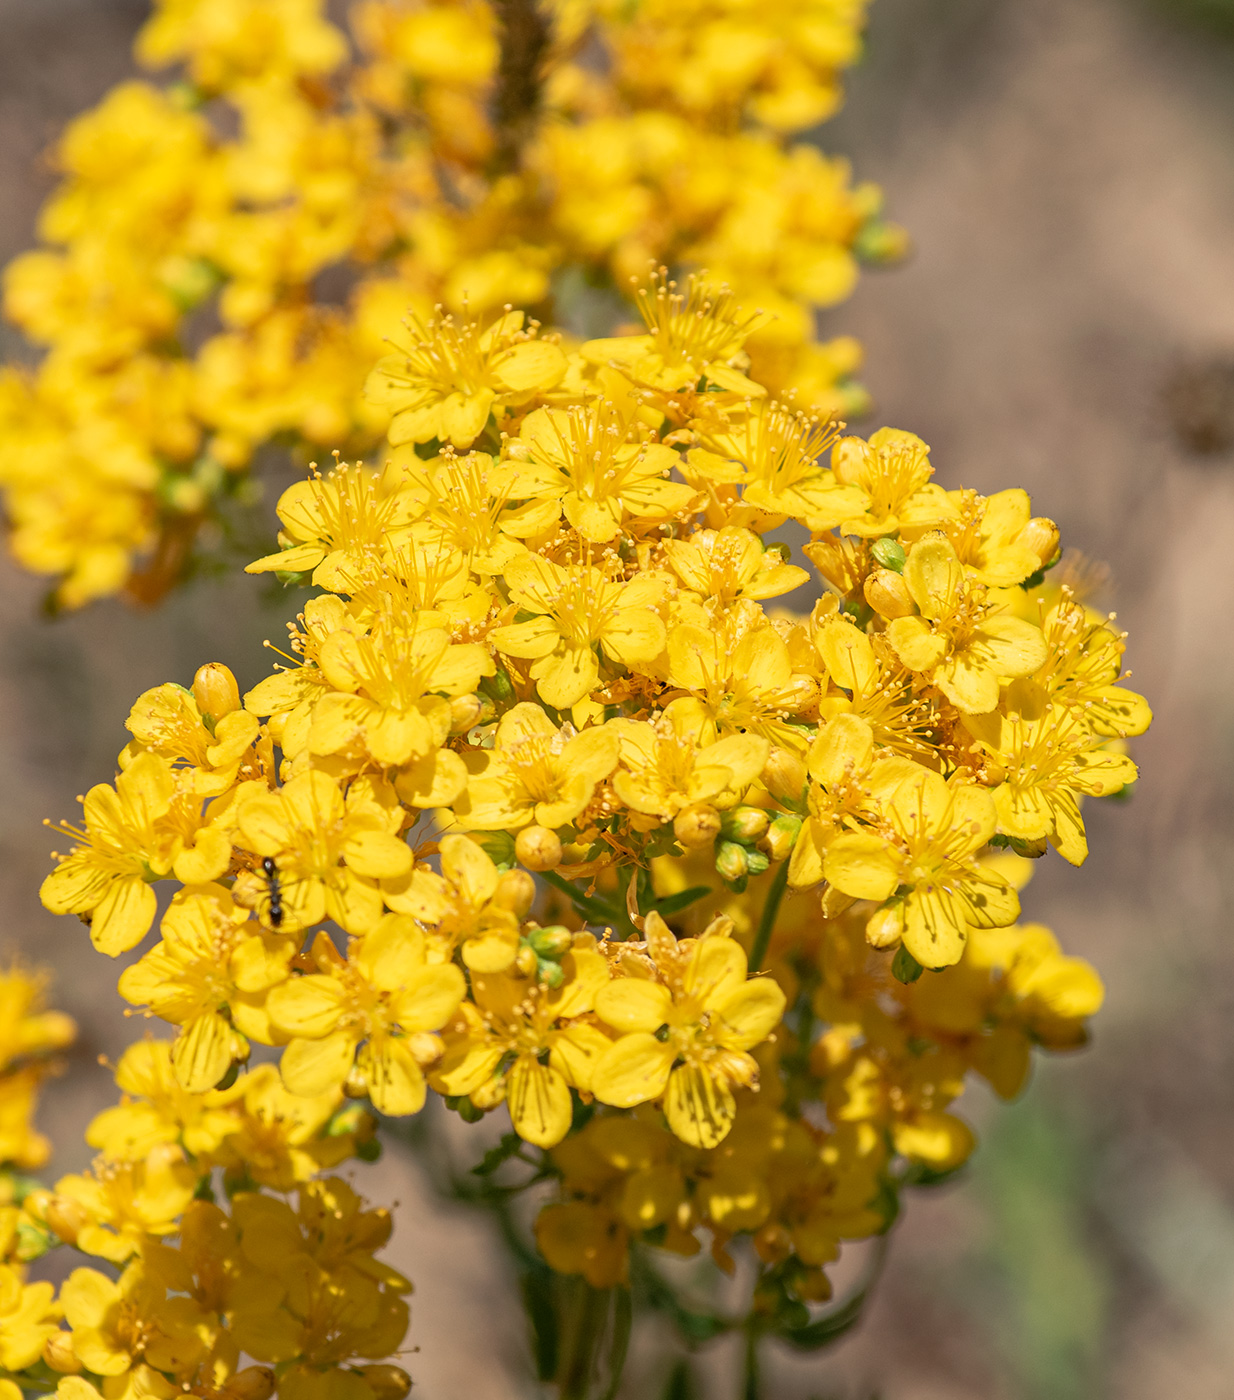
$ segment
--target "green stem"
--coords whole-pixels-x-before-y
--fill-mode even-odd
[[[574,1277],[561,1281],[561,1347],[557,1380],[560,1400],[592,1400],[594,1383],[598,1377],[601,1349],[607,1327],[611,1291],[594,1289],[581,1278]]]
[[[760,1336],[758,1329],[751,1324],[747,1329],[745,1354],[744,1377],[742,1400],[759,1400],[760,1392],[759,1346]]]
[[[755,973],[761,970],[782,899],[787,885],[789,865],[789,859],[787,856],[777,869],[772,881],[749,958],[749,971]]]

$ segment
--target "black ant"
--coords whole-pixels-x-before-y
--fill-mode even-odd
[[[267,856],[262,859],[261,866],[268,885],[268,895],[269,901],[267,915],[271,927],[276,929],[280,927],[284,913],[278,868],[273,857]]]

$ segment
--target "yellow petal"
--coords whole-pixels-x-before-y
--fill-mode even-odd
[[[925,620],[918,617],[904,617],[894,619],[887,628],[887,638],[900,661],[911,671],[928,672],[940,663],[946,655],[947,643],[943,636],[934,634]]]
[[[913,545],[903,570],[904,580],[923,617],[933,619],[945,618],[953,611],[964,580],[964,570],[950,541],[940,532],[930,532]]]
[[[157,900],[152,888],[140,877],[122,877],[113,881],[94,911],[90,927],[91,941],[99,952],[114,957],[137,946],[148,932],[157,911]]]
[[[462,971],[452,963],[431,965],[418,971],[409,978],[405,989],[394,997],[391,1004],[400,1025],[409,1032],[426,1032],[440,1030],[453,1016],[466,992],[466,984]]]
[[[716,1035],[720,1043],[731,1049],[747,1050],[765,1040],[780,1022],[786,1003],[785,994],[772,978],[764,976],[751,979],[713,1003],[713,1009],[722,1024]]]
[[[827,847],[824,860],[824,874],[829,883],[844,893],[860,899],[869,899],[880,902],[890,897],[899,883],[900,862],[893,850],[880,837],[864,833],[848,833],[839,837]]]
[[[405,1042],[385,1036],[379,1042],[371,1041],[362,1048],[357,1059],[357,1068],[364,1078],[372,1104],[381,1113],[392,1116],[404,1116],[418,1113],[426,1100],[426,1087],[423,1072]]]
[[[231,1065],[232,1030],[227,1020],[215,1011],[198,1016],[183,1027],[172,1048],[172,1062],[180,1085],[190,1093],[198,1094],[213,1089],[223,1077]]]
[[[670,1128],[679,1139],[691,1146],[707,1149],[715,1148],[728,1134],[736,1111],[732,1094],[726,1083],[720,1082],[701,1065],[682,1065],[670,1074],[664,1111]]]
[[[342,1012],[343,992],[339,982],[320,973],[289,980],[271,990],[268,1002],[269,1013],[274,1023],[288,1035],[314,1037],[327,1035],[337,1026]]]
[[[530,1055],[522,1055],[508,1073],[506,1098],[514,1131],[525,1141],[544,1148],[553,1147],[567,1135],[572,1119],[572,1102],[569,1089],[560,1073],[548,1066],[542,1065]]]
[[[356,1045],[355,1038],[343,1031],[338,1031],[319,1040],[292,1039],[283,1052],[280,1068],[285,1085],[291,1093],[308,1097],[340,1089],[353,1065]]]
[[[653,1032],[667,1022],[672,1002],[668,989],[662,985],[640,978],[627,977],[618,979],[601,988],[595,1000],[596,1014],[609,1025],[622,1032]]]
[[[592,1073],[592,1091],[601,1102],[617,1107],[628,1108],[657,1098],[664,1092],[675,1055],[673,1047],[659,1041],[652,1033],[637,1032],[622,1037],[601,1057]]]

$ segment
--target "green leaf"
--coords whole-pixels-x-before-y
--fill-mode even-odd
[[[607,924],[611,925],[620,923],[622,916],[605,902],[586,895],[573,884],[555,871],[541,872],[541,877],[553,887],[569,897],[577,910],[591,923]]]
[[[713,892],[710,886],[697,886],[688,888],[677,893],[661,899],[655,906],[661,916],[667,918],[682,911],[699,900]]]

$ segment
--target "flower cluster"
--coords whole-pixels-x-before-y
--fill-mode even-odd
[[[1086,858],[1082,800],[1126,790],[1136,775],[1123,743],[1151,720],[1144,699],[1119,684],[1125,638],[1057,569],[1059,530],[1016,488],[990,495],[938,485],[923,441],[886,427],[865,440],[777,400],[757,378],[745,343],[758,327],[726,290],[656,281],[640,295],[646,332],[571,345],[507,312],[488,320],[431,319],[372,373],[369,392],[390,410],[390,455],[381,470],[342,464],[290,487],[280,502],[281,548],[249,569],[314,584],[279,668],[244,696],[222,664],[145,693],[133,707],[118,777],[86,794],[83,826],[42,889],[47,907],[83,918],[96,948],[112,957],[143,945],[158,915],[154,884],[179,882],[152,944],[119,978],[124,999],[177,1029],[174,1040],[134,1046],[119,1068],[126,1100],[92,1125],[99,1170],[56,1186],[56,1204],[81,1247],[121,1264],[174,1225],[203,1169],[282,1190],[369,1148],[373,1125],[348,1097],[395,1118],[419,1113],[431,1089],[468,1121],[509,1111],[508,1158],[533,1162],[559,1192],[541,1211],[536,1236],[550,1266],[604,1288],[625,1279],[631,1240],[691,1254],[705,1229],[721,1266],[733,1235],[753,1235],[763,1309],[779,1317],[825,1296],[838,1242],[886,1229],[900,1188],[958,1167],[975,1141],[952,1107],[972,1070],[1009,1098],[1025,1083],[1032,1047],[1076,1047],[1103,996],[1099,978],[1038,925],[1019,925],[1019,888],[1050,845],[1074,865]],[[805,568],[774,532],[795,528]],[[274,1049],[245,1071],[254,1044]]]
[[[769,313],[748,347],[763,381],[824,412],[856,406],[859,347],[849,337],[818,344],[813,313],[849,295],[859,261],[896,256],[904,237],[880,220],[878,191],[851,183],[847,165],[791,138],[838,106],[840,73],[857,58],[865,0],[693,0],[688,4],[545,0],[354,0],[346,32],[327,18],[325,0],[158,0],[136,43],[142,65],[179,70],[168,86],[126,81],[68,128],[55,153],[64,180],[40,215],[41,248],[14,260],[5,277],[5,314],[47,353],[34,373],[11,368],[0,377],[0,476],[14,554],[25,568],[56,578],[55,603],[69,608],[122,589],[151,602],[182,577],[203,523],[216,533],[254,493],[245,471],[261,447],[274,442],[365,453],[381,440],[389,419],[383,402],[362,397],[364,375],[410,304],[426,320],[435,307],[486,314],[510,302],[589,325],[620,318],[626,280],[649,265],[706,265]]]
[[[57,1067],[54,1055],[71,1044],[76,1033],[73,1021],[63,1013],[44,1009],[44,979],[15,966],[0,975],[0,1065],[0,1169],[26,1171],[37,1169],[47,1160],[51,1148],[45,1137],[34,1129],[32,1121],[40,1085]],[[0,1206],[0,1213],[9,1212],[8,1197]]]
[[[397,1351],[407,1328],[409,1281],[374,1256],[392,1232],[389,1211],[369,1208],[340,1178],[321,1178],[301,1188],[295,1203],[248,1188],[234,1191],[225,1210],[208,1198],[209,1176],[203,1178],[194,1199],[192,1172],[187,1192],[178,1191],[174,1161],[153,1155],[142,1179],[110,1187],[113,1196],[148,1216],[124,1252],[103,1255],[119,1266],[118,1278],[92,1267],[74,1268],[57,1292],[49,1282],[26,1283],[22,1265],[10,1257],[0,1265],[0,1347],[6,1400],[19,1400],[19,1381],[67,1400],[141,1396],[164,1400],[185,1394],[229,1400],[268,1400],[276,1391],[287,1400],[402,1400],[411,1385],[405,1372],[383,1359]],[[89,1252],[87,1210],[76,1198],[34,1190],[22,1209],[48,1233]]]

